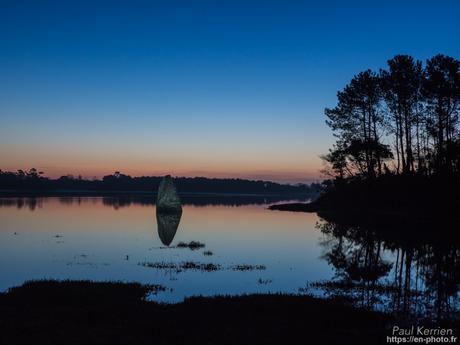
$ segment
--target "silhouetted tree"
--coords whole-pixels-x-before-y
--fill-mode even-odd
[[[337,93],[338,105],[332,109],[326,108],[325,113],[328,118],[326,122],[332,129],[338,139],[335,147],[326,158],[338,167],[340,173],[346,170],[352,173],[356,172],[372,178],[382,173],[382,160],[389,157],[389,150],[379,141],[382,133],[381,96],[380,78],[375,72],[369,70],[357,74],[346,87]]]
[[[427,103],[427,110],[429,129],[432,135],[435,147],[434,160],[434,168],[439,173],[453,173],[456,168],[455,156],[457,152],[459,138],[458,119],[460,108],[460,61],[453,58],[442,55],[437,55],[427,61],[425,74],[426,74],[423,85],[423,94]]]
[[[385,160],[393,160],[396,174],[418,173],[424,175],[441,174],[460,179],[460,138],[459,123],[460,101],[460,62],[452,57],[438,55],[428,60],[424,69],[421,62],[407,55],[397,55],[388,61],[388,70],[380,70],[379,74],[368,70],[353,77],[349,84],[337,94],[337,107],[325,109],[326,122],[333,131],[337,140],[332,149],[323,158],[331,168],[324,170],[340,179],[359,175],[371,179],[383,174],[393,174]],[[387,143],[394,143],[394,155]]]
[[[0,190],[14,191],[18,190],[51,191],[73,190],[78,191],[123,191],[128,192],[135,191],[156,192],[162,177],[158,176],[150,176],[132,177],[117,171],[112,175],[105,175],[102,180],[94,179],[85,179],[81,176],[66,175],[56,179],[50,179],[44,176],[35,169],[31,169],[27,172],[20,170],[17,172],[9,172],[0,170]],[[192,178],[182,177],[173,178],[178,188],[181,193],[215,193],[267,195],[306,194],[319,193],[321,188],[319,184],[299,184],[295,185],[283,184],[267,181],[257,181],[241,179],[222,179],[199,177]]]
[[[382,69],[380,73],[384,98],[390,115],[386,122],[395,136],[395,144],[397,160],[397,171],[402,165],[402,172],[406,173],[410,171],[415,171],[415,163],[413,151],[413,137],[415,128],[419,128],[420,123],[419,110],[419,104],[421,100],[420,93],[423,73],[421,61],[415,61],[412,57],[405,55],[398,55],[388,61],[388,71]],[[420,132],[415,130],[417,144],[419,144]],[[419,159],[420,161],[420,149],[416,150]]]

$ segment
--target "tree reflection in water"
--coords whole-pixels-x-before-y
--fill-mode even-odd
[[[312,283],[312,287],[319,289],[328,296],[341,297],[351,300],[355,305],[365,308],[373,308],[387,311],[408,319],[428,319],[436,321],[459,319],[460,256],[460,246],[456,238],[437,238],[422,225],[411,225],[406,222],[395,227],[379,226],[367,221],[365,225],[334,219],[329,215],[317,223],[317,228],[325,235],[320,245],[324,248],[323,257],[334,269],[335,275],[332,280]]]

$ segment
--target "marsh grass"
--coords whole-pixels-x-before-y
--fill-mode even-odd
[[[187,270],[187,269],[203,271],[214,271],[221,270],[221,265],[217,264],[209,263],[202,263],[190,262],[186,262],[181,265],[181,269]]]
[[[197,262],[187,261],[182,263],[162,262],[142,262],[138,264],[141,266],[157,269],[172,270],[178,273],[189,270],[193,270],[207,272],[217,271],[222,269],[221,265],[217,264],[209,263],[203,263]]]
[[[267,285],[271,283],[272,283],[272,279],[265,279],[259,278],[257,281],[258,284],[261,285]]]
[[[381,313],[356,309],[338,300],[321,300],[306,296],[274,294],[260,294],[237,296],[191,297],[177,304],[163,304],[148,299],[149,294],[165,290],[162,285],[144,285],[137,283],[75,281],[34,281],[0,294],[0,324],[2,329],[0,343],[12,345],[37,344],[107,345],[136,344],[183,344],[194,345],[211,344],[228,345],[241,344],[264,345],[287,344],[308,343],[313,344],[376,344],[375,339],[386,339],[387,333],[386,325],[395,323],[390,316]]]
[[[179,242],[176,247],[179,248],[187,248],[193,250],[195,250],[206,247],[205,246],[205,244],[198,241],[192,241],[188,243],[186,242]]]
[[[52,302],[59,305],[70,304],[78,304],[85,303],[101,305],[108,303],[130,303],[142,301],[147,297],[155,294],[161,291],[167,291],[168,288],[159,284],[151,284],[147,285],[134,282],[129,283],[116,281],[106,282],[99,282],[87,280],[79,280],[75,281],[67,280],[34,280],[25,282],[22,286],[8,289],[7,294],[9,298],[26,303],[47,304]]]
[[[237,264],[239,265],[234,265],[230,267],[232,270],[237,271],[246,271],[261,270],[265,270],[267,266],[263,265],[257,265],[241,264]]]
[[[180,263],[166,262],[146,262],[139,262],[138,265],[149,268],[152,268],[162,270],[169,270],[174,271],[178,273],[189,270],[194,270],[198,271],[209,272],[227,269],[235,271],[242,271],[265,270],[267,267],[263,265],[256,265],[242,264],[225,267],[223,267],[219,264],[207,263],[196,262],[190,261],[185,261]]]

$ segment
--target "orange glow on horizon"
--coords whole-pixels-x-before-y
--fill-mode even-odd
[[[35,168],[44,173],[44,177],[55,178],[66,175],[81,176],[86,179],[101,178],[106,175],[110,175],[117,171],[132,176],[162,176],[167,174],[180,177],[236,178],[292,183],[321,180],[321,166],[320,162],[313,162],[316,164],[304,164],[297,166],[288,166],[284,169],[268,164],[262,164],[258,165],[250,164],[211,165],[200,166],[196,169],[190,168],[190,165],[180,164],[163,165],[144,163],[133,164],[129,162],[105,162],[103,161],[99,164],[79,164],[76,160],[74,164],[70,163],[66,164],[63,160],[57,165],[36,160],[26,164],[23,161],[1,166],[0,168],[5,171],[16,171],[20,169],[27,171],[31,168]]]
[[[85,179],[99,179],[104,176],[112,174],[117,171],[124,174],[134,177],[145,176],[163,176],[169,174],[176,177],[195,177],[218,178],[238,178],[252,180],[263,180],[284,183],[313,182],[323,180],[319,171],[227,171],[211,171],[199,170],[195,171],[179,170],[159,170],[137,169],[111,169],[107,168],[91,169],[77,169],[55,168],[49,168],[31,165],[30,167],[10,168],[4,168],[3,171],[16,171],[20,169],[26,171],[31,168],[35,168],[44,174],[44,176],[50,178],[58,178],[67,175],[71,175],[76,177],[80,176]]]
[[[171,143],[161,144],[113,141],[100,141],[96,148],[93,141],[65,142],[60,145],[46,141],[37,141],[31,148],[30,144],[0,146],[1,169],[9,171],[24,170],[34,168],[44,172],[45,176],[55,178],[69,174],[86,178],[100,178],[118,171],[133,176],[158,176],[169,174],[176,176],[193,177],[197,176],[223,178],[239,178],[267,180],[290,183],[317,181],[321,179],[322,162],[319,156],[322,151],[319,147],[298,145],[277,144],[265,145],[254,143],[254,146],[247,146],[237,140],[233,145],[205,143],[199,145],[193,142],[188,145],[179,145],[175,146]]]

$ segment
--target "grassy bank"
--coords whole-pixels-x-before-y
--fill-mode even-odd
[[[236,297],[190,298],[179,304],[162,304],[145,301],[145,295],[161,290],[162,286],[146,286],[134,283],[97,283],[86,281],[39,281],[27,283],[0,295],[0,344],[207,344],[294,344],[301,343],[324,344],[357,344],[384,343],[392,323],[391,318],[385,314],[355,309],[340,300],[321,300],[306,296],[280,295],[251,295]]]

